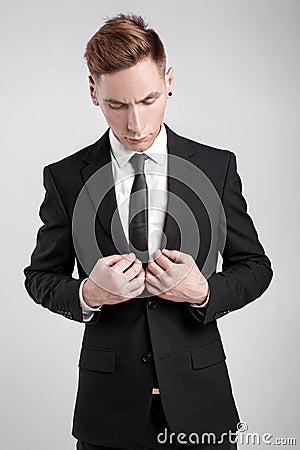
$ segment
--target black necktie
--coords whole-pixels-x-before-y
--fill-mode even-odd
[[[144,263],[143,266],[145,267],[148,261],[148,191],[144,171],[144,164],[148,156],[141,154],[136,154],[129,160],[135,171],[135,177],[131,191],[129,209],[129,243],[131,251],[135,253],[138,259]]]

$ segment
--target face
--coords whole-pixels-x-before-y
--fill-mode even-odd
[[[138,151],[142,152],[151,146],[160,130],[163,119],[167,101],[168,92],[172,90],[174,81],[172,68],[171,67],[163,77],[159,74],[157,66],[155,62],[148,58],[127,69],[121,70],[110,74],[102,75],[98,81],[94,81],[92,77],[89,77],[90,91],[93,102],[96,106],[100,106],[108,125],[112,130],[120,142],[129,150]]]

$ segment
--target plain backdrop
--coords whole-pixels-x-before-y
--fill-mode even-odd
[[[142,14],[159,33],[166,46],[169,66],[174,66],[175,81],[174,96],[169,100],[165,121],[177,133],[210,145],[231,150],[236,154],[245,197],[261,241],[272,262],[275,274],[270,288],[259,300],[219,320],[235,397],[242,420],[247,423],[249,432],[270,433],[277,437],[296,437],[300,446],[299,423],[299,214],[300,2],[295,0],[238,0],[162,1],[142,2],[138,1],[54,0],[50,2],[31,0],[24,2],[12,0],[1,5],[1,218],[1,381],[1,428],[0,447],[6,450],[73,450],[76,442],[70,433],[77,383],[77,365],[84,325],[64,318],[36,305],[25,292],[23,271],[35,245],[36,233],[41,224],[38,213],[43,197],[42,170],[45,165],[58,160],[97,140],[107,128],[99,109],[92,105],[88,92],[87,71],[83,57],[86,43],[101,25],[105,16],[128,11]],[[271,448],[262,444],[254,448]]]

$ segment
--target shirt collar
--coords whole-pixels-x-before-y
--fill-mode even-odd
[[[155,162],[163,166],[167,152],[167,136],[166,129],[163,123],[159,132],[152,145],[142,153],[146,155]],[[124,167],[128,162],[135,152],[131,150],[125,148],[121,142],[117,138],[113,132],[110,127],[109,132],[109,137],[111,149],[112,154],[120,168]]]

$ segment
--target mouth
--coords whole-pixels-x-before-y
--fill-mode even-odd
[[[140,139],[137,139],[127,138],[129,142],[133,143],[134,144],[138,144],[143,142],[146,141],[148,136],[146,136]]]

